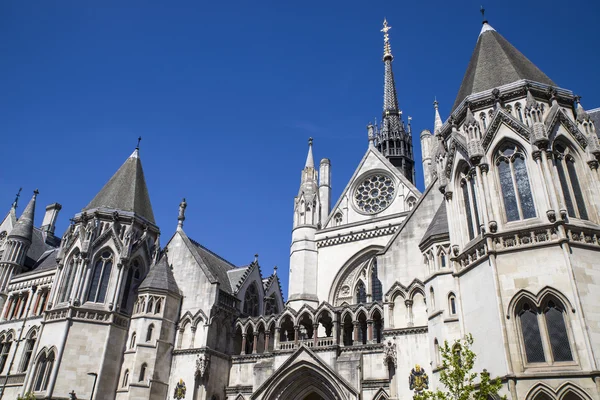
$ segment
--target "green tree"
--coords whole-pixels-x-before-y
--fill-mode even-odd
[[[20,396],[20,394],[17,398],[17,400],[36,400],[36,399],[35,395],[31,392],[28,392],[23,395],[25,396]]]
[[[477,355],[472,351],[473,338],[470,333],[464,339],[456,340],[451,347],[446,340],[440,349],[442,360],[442,364],[439,379],[446,390],[427,390],[415,395],[414,400],[488,400],[489,398],[498,397],[498,393],[502,385],[500,378],[491,379],[489,373],[484,369],[481,373],[473,372],[473,366]],[[502,396],[501,399],[506,400],[506,396]]]

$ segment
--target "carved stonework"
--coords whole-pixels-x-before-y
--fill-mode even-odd
[[[556,214],[554,210],[548,210],[547,213],[548,220],[552,223],[554,223],[556,220]]]
[[[389,340],[385,343],[384,350],[384,358],[383,363],[387,366],[390,362],[394,364],[393,365],[395,368],[397,365],[397,359],[396,344],[394,343],[390,340]]]
[[[210,362],[210,355],[206,354],[199,354],[196,360],[196,375],[200,377],[203,377],[208,369]]]

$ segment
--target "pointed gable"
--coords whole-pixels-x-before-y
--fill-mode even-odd
[[[453,107],[454,110],[467,96],[501,86],[524,79],[555,86],[554,82],[535,65],[486,22],[485,22],[472,55]]]
[[[155,222],[154,216],[138,150],[136,149],[133,153],[110,179],[93,199],[83,210],[85,211],[98,208],[104,208],[134,213],[144,218],[148,221],[154,224]]]
[[[180,292],[172,271],[168,263],[169,262],[166,254],[161,257],[161,259],[151,267],[147,275],[140,285],[138,290],[149,290],[156,289],[169,292],[171,293],[180,294]]]

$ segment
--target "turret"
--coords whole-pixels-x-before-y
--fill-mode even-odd
[[[320,209],[320,224],[323,228],[326,220],[329,215],[331,206],[331,172],[330,159],[325,158],[320,161],[319,180],[319,194],[321,206]]]
[[[288,304],[297,309],[306,303],[316,306],[318,305],[317,290],[317,254],[315,238],[320,216],[318,211],[322,206],[328,210],[328,205],[320,203],[320,191],[329,192],[329,175],[322,177],[322,188],[318,184],[318,174],[314,167],[314,161],[312,149],[312,138],[310,138],[308,153],[304,169],[302,170],[301,181],[299,192],[295,199],[294,214],[290,260],[289,287],[289,295]],[[321,168],[328,173],[328,163],[322,164]]]

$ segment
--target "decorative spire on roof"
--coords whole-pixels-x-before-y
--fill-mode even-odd
[[[402,111],[399,110],[397,95],[392,65],[393,58],[390,45],[389,32],[391,28],[388,24],[387,20],[384,19],[382,32],[384,33],[384,53],[383,57],[384,67],[384,91],[383,118],[380,130],[372,130],[375,137],[374,142],[378,150],[412,182],[414,182],[414,165],[412,145],[412,139],[409,131],[407,131],[402,120]]]
[[[40,193],[37,189],[33,192],[33,195],[31,199],[18,220],[15,226],[7,237],[12,238],[18,237],[26,240],[31,243],[32,239],[34,223],[35,208],[37,195]]]
[[[103,209],[119,211],[132,212],[145,219],[153,224],[155,223],[154,216],[139,154],[139,148],[136,148],[131,155],[83,210],[86,211],[93,209]]]
[[[308,141],[309,147],[309,148],[305,165],[305,168],[314,168],[314,161],[312,147],[313,142],[313,138],[311,136]]]
[[[435,135],[439,134],[443,125],[443,123],[439,113],[438,104],[438,102],[436,98],[433,103],[435,111],[434,130],[434,135]]]
[[[12,208],[12,209],[16,210],[18,206],[18,203],[22,189],[22,188],[23,187],[19,188],[18,192],[15,197],[15,199],[11,206]]]
[[[178,222],[178,226],[177,228],[178,230],[183,228],[183,224],[185,220],[185,211],[187,207],[187,203],[185,198],[183,198],[179,206]]]

